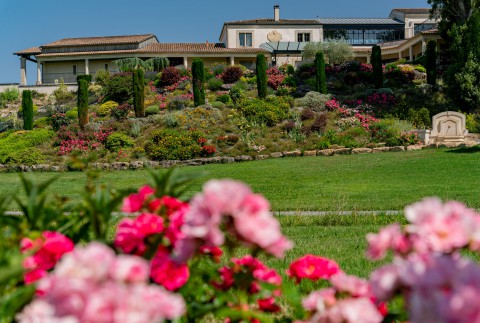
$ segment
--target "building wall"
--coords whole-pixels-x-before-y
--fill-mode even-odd
[[[73,60],[71,61],[43,62],[42,75],[42,83],[49,84],[54,84],[60,82],[61,78],[66,83],[76,83],[76,76],[82,74],[85,74],[85,60]],[[73,73],[73,68],[74,64],[76,67],[76,74],[75,76]]]
[[[259,25],[255,26],[251,25],[252,26],[227,26],[227,30],[222,40],[228,48],[236,48],[240,47],[238,34],[243,32],[252,33],[252,47],[259,48],[262,43],[269,42],[267,36],[270,32],[275,31],[279,32],[282,36],[281,42],[297,42],[297,34],[300,32],[310,32],[310,41],[323,41],[323,27],[320,25],[315,25],[307,26],[303,25],[273,26],[268,25],[268,26]]]

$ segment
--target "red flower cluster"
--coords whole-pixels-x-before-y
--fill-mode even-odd
[[[276,90],[280,84],[284,81],[285,77],[276,67],[272,67],[266,71],[267,77],[267,85]]]
[[[44,231],[41,237],[34,240],[27,238],[23,238],[20,243],[21,251],[24,253],[34,251],[34,254],[25,259],[23,265],[26,270],[24,278],[27,285],[38,280],[46,275],[47,270],[52,269],[63,255],[73,250],[74,246],[73,242],[62,234],[56,232]]]
[[[280,310],[279,306],[275,304],[275,297],[280,296],[281,293],[279,288],[282,281],[281,276],[273,269],[267,267],[259,260],[249,255],[242,258],[231,258],[231,266],[225,266],[219,269],[220,279],[212,283],[217,289],[228,290],[232,288],[241,289],[246,289],[250,295],[255,295],[261,293],[263,297],[257,300],[258,305],[260,310],[267,312],[276,312]],[[270,291],[264,290],[260,287],[264,284],[269,284],[276,288]]]
[[[205,145],[207,146],[202,146],[202,148],[200,152],[200,155],[204,157],[210,157],[214,155],[216,151],[216,150],[215,146],[211,145]]]
[[[327,279],[341,271],[339,265],[335,261],[325,258],[308,254],[291,263],[287,274],[291,277],[296,279],[297,283],[303,279],[307,279],[315,281],[321,279]]]

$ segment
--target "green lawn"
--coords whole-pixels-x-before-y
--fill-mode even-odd
[[[188,192],[189,196],[199,190],[204,182],[211,178],[232,178],[244,181],[253,187],[255,191],[266,196],[275,211],[290,210],[327,210],[331,211],[346,210],[402,210],[404,206],[427,196],[438,196],[444,199],[454,199],[464,202],[471,207],[480,208],[480,194],[478,190],[480,183],[480,155],[475,148],[462,150],[428,149],[421,151],[326,157],[285,158],[251,162],[228,164],[219,164],[180,168],[181,172],[201,172],[206,175],[193,183]],[[149,174],[145,171],[102,172],[100,180],[116,188],[129,187],[137,187],[147,182]],[[81,173],[60,173],[60,179],[52,185],[51,192],[78,199],[85,181],[85,175]],[[20,182],[17,174],[0,174],[1,183],[0,196],[11,193],[17,194],[20,190]],[[32,176],[43,179],[53,176],[53,173],[36,173]]]

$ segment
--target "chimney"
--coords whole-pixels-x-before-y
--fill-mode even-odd
[[[277,22],[280,20],[280,10],[279,5],[274,5],[274,21]]]

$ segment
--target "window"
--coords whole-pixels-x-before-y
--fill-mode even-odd
[[[310,33],[298,33],[297,36],[297,41],[300,42],[310,42]]]
[[[354,28],[348,29],[339,27],[341,28],[333,28],[324,30],[324,37],[325,41],[329,41],[343,39],[348,43],[352,45],[372,45],[384,42],[390,42],[404,39],[404,29],[396,27],[397,28],[370,28],[360,29]]]
[[[239,46],[244,47],[252,47],[252,33],[239,33]]]
[[[73,75],[77,75],[77,70],[76,65],[73,65]]]
[[[424,31],[426,31],[437,27],[437,25],[436,24],[428,23],[425,23],[421,24],[415,24],[414,27],[414,35],[416,35],[421,32]]]

